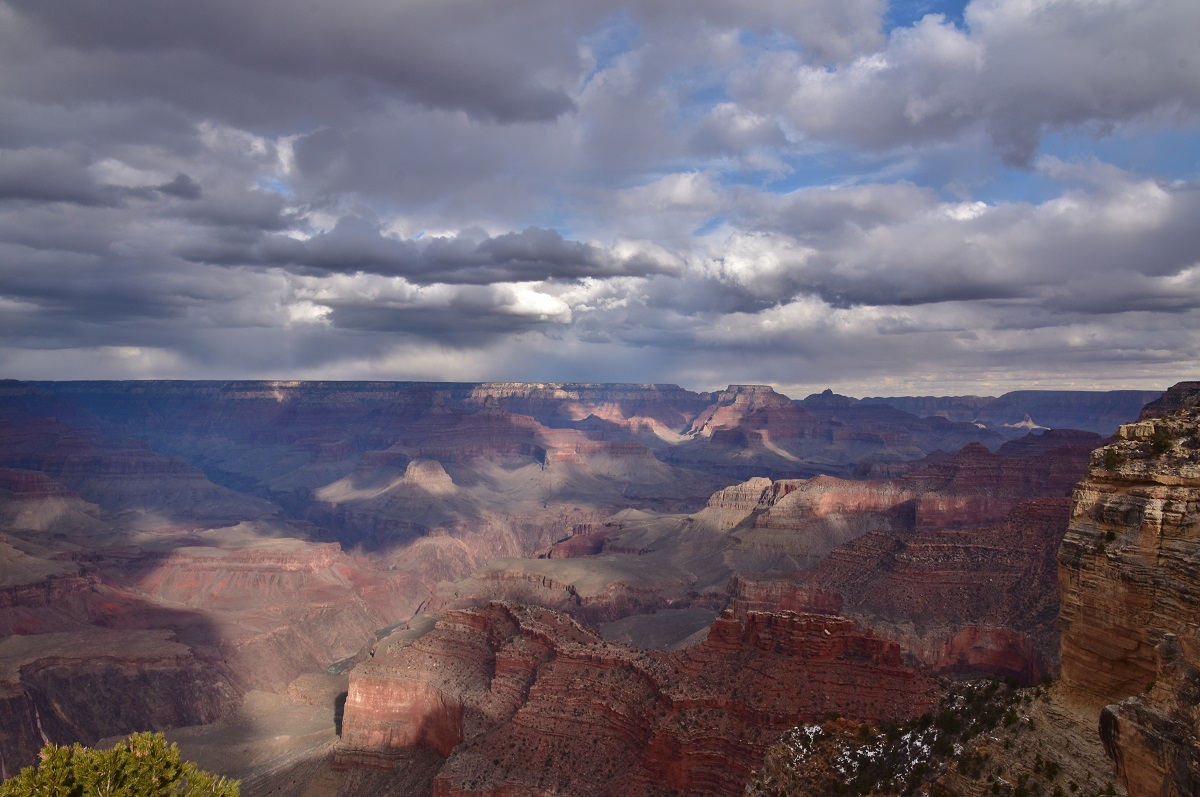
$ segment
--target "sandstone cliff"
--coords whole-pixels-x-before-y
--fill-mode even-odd
[[[728,616],[716,620],[702,644],[674,653],[633,650],[604,640],[564,616],[545,610],[496,603],[477,609],[447,612],[428,635],[383,640],[371,659],[352,671],[342,738],[335,761],[341,766],[393,767],[413,747],[431,747],[448,758],[433,783],[435,795],[490,795],[503,794],[646,795],[672,790],[694,794],[736,794],[770,742],[792,723],[838,712],[865,719],[906,718],[926,709],[934,696],[934,683],[903,663],[898,646],[857,630],[845,619],[789,613],[750,613],[743,622]]]
[[[36,761],[36,752],[46,741],[94,743],[107,736],[211,722],[235,704],[238,694],[217,666],[199,660],[191,649],[172,640],[168,631],[127,632],[94,630],[82,632],[13,636],[0,640],[0,775],[9,776]]]
[[[1122,701],[1104,711],[1104,741],[1118,764],[1118,772],[1132,795],[1191,795],[1200,783],[1200,729],[1197,725],[1197,626],[1200,610],[1197,575],[1200,570],[1200,382],[1176,384],[1158,401],[1146,407],[1139,422],[1120,427],[1117,441],[1095,453],[1087,477],[1076,489],[1070,527],[1059,552],[1059,577],[1062,589],[1062,674],[1065,687],[1095,706]]]
[[[996,454],[975,443],[890,480],[848,481],[825,476],[801,482],[757,480],[717,493],[698,518],[709,517],[739,541],[735,553],[741,575],[731,592],[733,608],[766,608],[765,595],[774,596],[783,608],[840,612],[898,642],[927,667],[960,677],[998,675],[1033,683],[1056,671],[1058,660],[1058,585],[1054,558],[1068,521],[1070,488],[1082,474],[1097,435],[1048,432],[1005,444]],[[770,552],[775,571],[754,568],[756,547]],[[807,551],[807,567],[788,573],[778,567],[786,556],[798,561]]]

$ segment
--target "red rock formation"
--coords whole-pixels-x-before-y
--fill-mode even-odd
[[[1056,551],[1067,523],[1069,487],[1083,468],[1096,435],[1047,434],[1023,440],[999,455],[976,444],[887,481],[850,482],[825,476],[803,481],[774,482],[759,480],[719,492],[698,518],[710,515],[742,541],[737,560],[743,572],[777,564],[779,556],[808,554],[808,569],[786,576],[770,575],[780,600],[800,601],[800,607],[835,607],[901,644],[931,668],[953,675],[1011,675],[1031,683],[1054,671],[1058,652]],[[731,606],[762,608],[765,604],[735,594]],[[776,558],[754,558],[753,547],[765,546]]]
[[[1196,794],[1200,781],[1200,749],[1195,705],[1200,697],[1196,619],[1200,614],[1196,580],[1200,556],[1200,382],[1176,384],[1159,401],[1146,407],[1139,422],[1121,427],[1117,441],[1095,453],[1087,478],[1076,488],[1070,526],[1059,553],[1059,577],[1062,589],[1062,639],[1063,683],[1078,697],[1097,705],[1123,701],[1104,710],[1104,742],[1118,764],[1118,774],[1133,796]]]
[[[1131,796],[1189,797],[1200,793],[1200,625],[1185,625],[1179,635],[1165,634],[1156,649],[1158,659],[1157,678],[1144,693],[1106,707],[1101,714],[1100,732],[1106,751],[1116,763],[1117,771]]]
[[[724,789],[756,754],[760,731],[801,713],[850,706],[881,697],[831,673],[894,667],[885,643],[850,642],[851,631],[830,621],[760,623],[752,613],[770,604],[829,613],[847,593],[843,589],[779,584],[782,572],[811,563],[848,538],[899,533],[908,547],[858,561],[898,569],[888,586],[952,575],[952,598],[967,588],[959,558],[990,566],[979,544],[909,538],[919,523],[949,531],[997,529],[1012,501],[1060,483],[1058,472],[1002,462],[983,450],[969,450],[950,464],[927,462],[914,479],[862,485],[835,478],[754,482],[713,497],[704,517],[667,519],[665,533],[636,513],[628,529],[615,513],[628,508],[694,512],[724,481],[678,467],[681,462],[725,474],[837,472],[864,456],[911,457],[976,430],[929,423],[828,395],[797,404],[767,388],[733,389],[721,395],[695,394],[668,386],[334,383],[147,383],[0,385],[0,551],[0,631],[34,639],[99,625],[118,637],[169,628],[192,659],[148,654],[149,694],[193,695],[187,684],[215,677],[236,694],[254,688],[282,690],[295,676],[353,654],[380,628],[404,621],[421,606],[449,608],[489,595],[541,601],[593,622],[670,607],[719,605],[728,574],[740,568],[761,576],[743,588],[736,621],[721,623],[690,656],[606,652],[602,642],[557,642],[570,622],[521,619],[511,633],[492,621],[481,654],[467,640],[483,633],[463,611],[458,642],[438,651],[436,660],[492,656],[477,687],[412,676],[401,706],[429,720],[386,741],[455,750],[437,788],[534,792],[579,776],[565,768],[577,708],[595,735],[642,762],[620,775],[633,794],[669,783],[683,790]],[[965,626],[921,635],[921,656],[973,668],[994,651],[1021,650],[994,622],[973,617]],[[37,746],[28,708],[37,682],[61,686],[72,679],[73,665],[46,669],[11,695],[18,753],[3,752],[2,767]],[[482,774],[494,760],[517,762],[506,740],[525,739],[549,781],[489,781]],[[138,683],[130,659],[87,682],[99,693]],[[935,592],[918,582],[909,605],[930,615]],[[548,550],[575,561],[488,562]],[[981,484],[998,479],[1018,486],[994,499],[980,499]],[[793,666],[787,650],[822,651],[827,636],[844,641]],[[607,763],[596,760],[589,776],[607,778]],[[595,699],[575,706],[566,697],[582,691]],[[283,521],[280,506],[312,523]],[[184,721],[168,711],[153,722]],[[675,683],[696,676],[699,690]],[[61,723],[53,733],[84,733]]]
[[[485,608],[447,613],[432,632],[413,641],[382,641],[371,660],[354,669],[337,759],[340,766],[381,765],[413,744],[431,745],[450,754],[435,782],[434,794],[651,794],[669,788],[692,794],[736,794],[772,738],[790,725],[835,711],[864,719],[907,717],[928,707],[934,684],[903,663],[898,646],[859,632],[843,618],[749,612],[744,623],[729,616],[715,621],[704,644],[675,653],[636,651],[605,641],[561,615],[544,610],[492,604]]]
[[[679,431],[708,403],[709,396],[690,392],[672,385],[557,384],[487,383],[473,387],[463,403],[482,402],[489,396],[495,397],[499,405],[512,412],[532,416],[551,426],[561,426],[592,418],[631,429],[646,426],[652,429]]]
[[[838,594],[845,600],[844,612],[903,644],[921,660],[941,672],[972,676],[1011,674],[1030,684],[1055,669],[1057,646],[1057,584],[1054,555],[1066,524],[1069,501],[1062,497],[1019,504],[1002,524],[961,529],[930,528],[873,532],[834,550],[819,566],[797,577],[800,583]]]
[[[14,423],[0,417],[0,467],[39,472],[84,498],[109,510],[145,510],[163,514],[222,519],[261,516],[275,513],[278,509],[268,503],[213,484],[200,470],[180,459],[158,455],[136,439],[105,440],[96,430],[67,425],[55,419],[33,418]],[[28,489],[30,483],[26,480],[22,489]]]
[[[939,419],[922,419],[886,406],[871,406],[828,392],[797,402],[788,402],[765,386],[733,386],[717,396],[715,405],[699,415],[691,428],[695,440],[668,454],[670,461],[740,476],[768,474],[784,477],[846,472],[851,464],[869,459],[880,461],[913,460],[939,449],[956,449],[975,439],[998,444],[1002,438],[996,433],[968,424],[957,424]]]
[[[800,584],[794,581],[752,580],[736,575],[730,581],[728,589],[729,597],[729,607],[736,617],[744,619],[749,612],[786,611],[804,613],[836,615],[842,614],[843,600],[840,594],[819,588]]]
[[[576,533],[554,544],[545,555],[549,558],[553,559],[566,558],[576,558],[597,555],[603,551],[608,540],[609,532],[602,529],[597,531],[584,531]]]
[[[694,418],[690,429],[685,432],[702,437],[711,437],[718,431],[731,429],[741,426],[750,415],[766,410],[774,410],[773,417],[786,417],[793,421],[789,425],[794,430],[801,427],[794,419],[810,416],[806,411],[796,412],[790,399],[784,395],[776,393],[772,387],[767,385],[730,385],[727,389],[716,395],[714,403]]]

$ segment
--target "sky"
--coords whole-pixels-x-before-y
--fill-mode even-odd
[[[701,391],[735,383],[769,383],[797,398],[827,387],[848,395],[990,394],[1018,388],[1153,389],[1200,377],[1200,4],[1194,0],[648,0],[186,0],[0,0],[0,377],[24,379],[355,379],[673,383]]]

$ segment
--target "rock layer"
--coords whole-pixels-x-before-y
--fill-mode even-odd
[[[1179,635],[1165,634],[1157,647],[1158,661],[1157,679],[1145,693],[1106,707],[1101,714],[1101,738],[1109,755],[1113,760],[1131,796],[1189,797],[1200,793],[1200,625],[1187,625]]]
[[[0,766],[10,775],[36,760],[36,750],[47,741],[75,740],[92,745],[104,737],[140,730],[154,730],[213,721],[233,705],[239,694],[218,667],[198,659],[190,648],[172,640],[166,631],[121,632],[113,631],[12,636],[0,642]]]
[[[1200,748],[1197,743],[1198,653],[1196,621],[1200,614],[1200,402],[1200,382],[1176,384],[1158,401],[1146,407],[1139,422],[1121,427],[1117,441],[1094,453],[1087,479],[1076,488],[1070,527],[1058,554],[1061,592],[1063,684],[1079,697],[1096,705],[1121,702],[1104,710],[1104,740],[1131,795],[1194,795],[1200,780]]]
[[[850,481],[824,476],[802,481],[755,480],[719,492],[698,516],[719,524],[741,543],[734,550],[743,577],[731,586],[733,609],[766,608],[766,597],[781,601],[779,607],[844,613],[896,641],[928,667],[952,676],[1012,676],[1031,684],[1056,671],[1058,660],[1058,587],[1055,556],[1068,522],[1070,488],[1082,474],[1097,438],[1094,434],[1046,432],[1006,444],[996,454],[975,443],[889,480]],[[785,555],[799,561],[806,554],[808,567],[789,573],[778,568]],[[754,570],[756,549],[770,551],[761,561],[776,571]]]
[[[736,794],[774,736],[794,723],[837,712],[869,720],[909,717],[930,705],[935,684],[904,663],[898,646],[860,631],[842,618],[790,613],[747,613],[744,622],[728,615],[715,621],[702,644],[673,653],[634,650],[605,641],[565,616],[545,610],[494,603],[478,609],[450,611],[424,637],[383,640],[370,660],[353,670],[337,761],[340,766],[386,766],[413,746],[430,746],[449,756],[434,782],[435,795],[553,794],[654,794],[672,789],[691,794]]]

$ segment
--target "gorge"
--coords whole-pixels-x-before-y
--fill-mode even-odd
[[[43,741],[93,743],[137,729],[173,729],[185,748],[223,760],[251,794],[366,795],[384,788],[416,794],[737,794],[785,730],[836,716],[881,727],[930,712],[951,678],[1000,677],[1031,685],[1062,676],[1055,693],[1104,715],[1104,740],[1131,795],[1169,781],[1181,796],[1195,789],[1195,451],[1197,384],[1182,384],[1164,394],[1019,392],[995,399],[853,399],[826,392],[795,401],[761,385],[700,394],[673,386],[380,383],[2,382],[0,400],[0,776],[32,762]],[[272,718],[310,711],[315,718],[292,743],[266,741]],[[234,737],[260,745],[260,754],[227,754]]]

